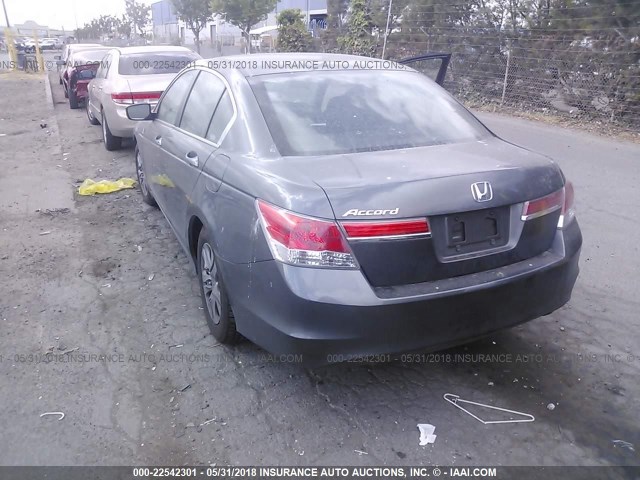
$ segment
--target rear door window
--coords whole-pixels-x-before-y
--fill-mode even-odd
[[[185,99],[198,73],[196,70],[190,70],[178,77],[170,86],[164,95],[159,105],[157,118],[168,123],[175,125],[179,125],[180,116]]]
[[[207,132],[206,138],[211,141],[217,144],[220,143],[221,138],[228,125],[232,121],[234,113],[234,109],[231,97],[228,91],[226,91],[219,102]]]
[[[96,78],[106,78],[107,73],[111,62],[112,55],[108,53],[104,58],[100,64],[100,65],[96,74]]]
[[[212,117],[225,90],[225,86],[222,80],[216,76],[206,72],[202,72],[196,80],[187,100],[180,124],[180,128],[200,137],[204,138],[211,122]]]

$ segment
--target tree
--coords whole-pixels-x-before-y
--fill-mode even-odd
[[[341,37],[344,33],[345,21],[347,14],[349,4],[349,0],[327,0],[327,29],[320,32],[320,41],[324,51],[333,52],[339,52],[337,38]]]
[[[120,25],[119,30],[122,35],[129,39],[131,36],[132,30],[132,26],[125,15],[124,14],[120,20]]]
[[[251,44],[250,31],[252,26],[266,19],[268,14],[275,9],[277,0],[211,0],[211,7],[214,12],[226,17],[226,20],[241,29],[246,39],[249,54],[251,51]]]
[[[213,20],[213,13],[211,7],[210,0],[172,0],[177,16],[184,21],[187,26],[194,34],[196,50],[200,54],[200,32],[205,28],[207,23]]]
[[[308,51],[311,45],[312,38],[303,21],[302,12],[298,9],[285,9],[279,13],[277,17],[278,29],[277,50],[281,52],[301,52]]]
[[[130,24],[133,28],[133,31],[141,36],[145,36],[145,30],[149,23],[150,7],[141,3],[137,3],[136,0],[125,0],[125,6],[126,16]]]
[[[346,35],[338,38],[338,44],[342,52],[357,55],[370,56],[374,54],[377,46],[372,35],[373,24],[371,18],[370,13],[365,0],[351,0],[350,10],[347,25],[347,30]]]

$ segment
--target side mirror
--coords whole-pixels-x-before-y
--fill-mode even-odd
[[[56,65],[60,66],[64,66],[65,65],[65,61],[59,59],[57,60],[56,61]]]
[[[55,55],[54,58],[54,60],[61,61],[61,55]]]
[[[155,115],[152,111],[152,105],[145,103],[138,104],[132,105],[126,108],[127,117],[131,120],[136,121],[154,120]]]

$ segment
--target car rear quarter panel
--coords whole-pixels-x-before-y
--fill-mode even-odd
[[[255,202],[258,198],[299,213],[332,219],[333,214],[327,198],[322,189],[310,180],[305,183],[292,183],[282,176],[274,175],[271,171],[272,162],[278,162],[280,157],[252,92],[244,76],[236,72],[220,72],[229,82],[236,106],[236,119],[221,145],[205,164],[192,194],[192,217],[197,216],[211,231],[218,255],[226,261],[234,263],[246,263],[267,260],[272,258],[258,220]],[[221,175],[220,154],[229,159]]]

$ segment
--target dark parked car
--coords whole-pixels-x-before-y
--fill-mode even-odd
[[[144,202],[161,207],[180,243],[197,267],[207,321],[215,338],[224,343],[234,343],[239,333],[273,353],[298,353],[313,364],[424,348],[440,349],[549,314],[568,302],[577,277],[582,235],[574,217],[573,188],[553,160],[497,138],[439,85],[411,68],[362,57],[310,54],[272,54],[201,61],[181,72],[164,93],[155,109],[144,103],[127,107],[130,119],[141,120],[136,130],[136,166]],[[414,66],[426,59],[422,56],[408,63]]]
[[[94,50],[82,50],[71,53],[61,76],[65,93],[65,97],[69,98],[69,104],[71,109],[75,109],[79,108],[79,104],[85,102],[88,95],[88,84],[96,75],[96,73],[109,49],[104,47],[98,47]],[[58,63],[62,64],[65,62],[58,59]]]

